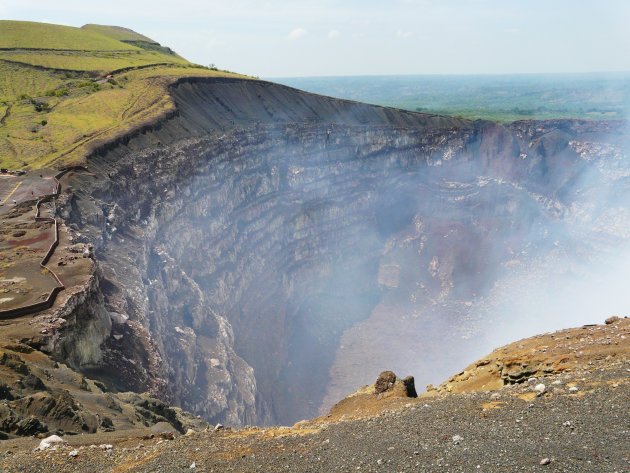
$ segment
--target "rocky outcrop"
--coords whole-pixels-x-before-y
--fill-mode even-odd
[[[544,394],[547,389],[540,381],[552,376],[560,376],[574,381],[564,388],[573,393],[578,390],[570,390],[582,375],[589,376],[594,372],[603,372],[621,369],[627,362],[630,352],[630,319],[617,317],[616,324],[596,324],[549,333],[541,334],[496,349],[438,386],[429,390],[428,395],[451,393],[486,391],[497,391],[506,386],[530,395]]]
[[[162,425],[184,434],[190,428],[200,430],[208,427],[207,423],[146,394],[130,393],[110,393],[101,382],[86,378],[67,366],[54,362],[48,357],[26,345],[5,343],[0,348],[0,377],[3,381],[0,385],[0,440],[15,436],[28,436],[53,432],[69,434],[84,434]]]
[[[84,287],[69,296],[62,307],[54,312],[52,317],[53,323],[58,324],[60,329],[54,332],[54,336],[47,339],[47,346],[41,347],[56,358],[62,360],[74,369],[83,370],[100,363],[102,359],[102,344],[110,336],[112,323],[110,318],[103,306],[103,297],[99,283],[100,279],[100,272],[96,271]]]
[[[393,371],[385,371],[380,373],[374,384],[374,394],[379,395],[383,395],[386,393],[402,397],[417,398],[417,393],[415,389],[415,381],[413,376],[408,376],[400,380]]]
[[[378,377],[374,385],[374,390],[375,394],[379,394],[383,393],[392,389],[395,383],[397,378],[395,374],[391,371],[383,371]]]

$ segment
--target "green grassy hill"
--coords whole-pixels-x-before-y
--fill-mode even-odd
[[[113,51],[120,50],[133,50],[138,48],[92,30],[65,26],[31,22],[0,20],[0,48],[5,49],[9,48],[59,50]]]
[[[154,40],[127,28],[116,26],[91,24],[86,24],[81,29],[88,31],[95,32],[109,37],[119,41],[140,41],[149,43],[160,44]]]
[[[12,168],[36,168],[80,163],[97,146],[113,138],[161,117],[175,106],[166,89],[179,77],[192,76],[235,76],[228,72],[213,70],[191,63],[150,38],[127,29],[113,26],[87,25],[82,28],[18,21],[0,21],[0,166]]]
[[[96,72],[109,72],[129,67],[145,66],[155,64],[189,64],[187,61],[153,40],[128,29],[110,26],[88,25],[82,28],[28,22],[0,21],[0,59],[16,63],[27,64],[51,69]]]

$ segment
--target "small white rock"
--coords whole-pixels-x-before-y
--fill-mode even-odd
[[[79,454],[78,450],[71,450],[73,451],[69,452],[68,456],[73,457],[75,457],[79,455]]]
[[[540,461],[540,465],[549,465],[551,462],[552,461],[548,458],[544,458]]]
[[[193,462],[189,467],[189,469],[196,469],[196,462]]]
[[[539,396],[545,393],[546,392],[546,388],[545,384],[541,383],[538,383],[534,388],[534,390]]]
[[[452,439],[453,443],[458,444],[464,440],[462,436],[458,435],[456,435],[452,437]]]
[[[195,434],[196,433],[195,430],[191,429],[188,429],[185,434],[187,436],[191,436]]]
[[[571,387],[570,387],[568,391],[572,393],[578,392],[579,390],[579,388],[575,386]]]
[[[55,444],[62,444],[66,442],[60,437],[56,435],[53,435],[46,438],[41,441],[38,447],[39,450],[45,450]]]
[[[220,423],[216,424],[216,425],[214,429],[216,431],[223,429],[224,429],[224,426]]]

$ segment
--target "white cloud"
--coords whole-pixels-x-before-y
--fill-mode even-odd
[[[292,41],[297,40],[305,36],[307,32],[304,28],[300,27],[298,27],[291,31],[287,37],[288,40]]]
[[[396,34],[397,37],[402,38],[408,38],[413,36],[415,34],[411,31],[406,31],[398,30]]]
[[[338,30],[330,30],[328,34],[328,39],[329,39],[333,40],[339,38],[341,34],[340,33]]]

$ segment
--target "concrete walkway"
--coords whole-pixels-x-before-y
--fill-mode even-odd
[[[54,177],[55,172],[51,170],[49,171],[36,171],[31,174],[27,174],[22,176],[17,176],[6,174],[0,174],[0,216],[9,213],[14,206],[27,201],[36,199],[44,195],[50,194],[54,192],[56,185]]]
[[[21,176],[0,174],[0,312],[40,303],[46,301],[54,290],[60,286],[60,282],[51,271],[40,264],[48,253],[56,237],[56,226],[54,218],[54,202],[42,202],[37,216],[37,199],[54,193],[57,189],[57,182],[54,177],[54,171],[38,171]]]

